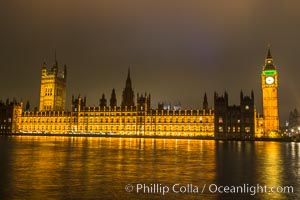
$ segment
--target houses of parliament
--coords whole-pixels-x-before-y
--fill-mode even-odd
[[[241,90],[240,95],[240,105],[229,105],[229,96],[227,92],[223,94],[214,93],[214,100],[213,109],[209,108],[208,102],[206,94],[203,96],[202,109],[196,109],[188,110],[177,107],[171,108],[160,103],[154,110],[151,106],[151,95],[146,93],[135,95],[133,90],[131,78],[129,69],[122,95],[122,100],[120,104],[117,103],[116,93],[113,88],[109,100],[103,93],[98,106],[87,106],[87,101],[86,97],[76,96],[72,96],[71,111],[65,111],[66,97],[67,69],[66,64],[60,72],[59,65],[55,57],[54,63],[49,71],[45,62],[41,70],[41,77],[39,109],[35,111],[30,111],[23,108],[23,103],[15,100],[11,102],[0,102],[0,133],[4,134],[17,133],[24,134],[28,133],[67,134],[77,133],[84,134],[122,135],[131,136],[148,136],[205,137],[219,139],[224,139],[251,140],[256,138],[279,137],[278,98],[277,92],[278,84],[278,76],[277,71],[274,65],[270,50],[269,48],[267,54],[261,73],[261,78],[263,111],[263,115],[257,114],[254,102],[254,95],[253,90],[250,95],[245,95]]]

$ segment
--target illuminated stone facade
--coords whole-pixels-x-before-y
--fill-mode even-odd
[[[110,105],[108,106],[104,93],[97,107],[86,107],[86,97],[72,97],[72,104],[70,113],[59,109],[46,109],[42,106],[40,112],[23,112],[17,119],[17,127],[16,132],[27,133],[82,133],[114,135],[114,134],[127,135],[156,136],[203,136],[214,137],[214,114],[213,110],[208,108],[207,97],[205,93],[203,104],[203,109],[196,110],[156,109],[151,109],[151,95],[147,94],[141,95],[137,94],[136,102],[134,102],[134,94],[131,83],[130,71],[128,75],[123,93],[121,106],[117,106],[115,90],[113,88],[110,100]],[[41,91],[51,86],[53,82],[42,82]],[[51,70],[51,74],[47,75],[43,70],[42,77],[44,81],[44,77],[51,76],[51,81],[55,79],[53,75],[55,71]],[[50,105],[58,105],[55,98],[47,97],[52,104]],[[41,105],[44,105],[45,97],[42,92],[40,99]]]
[[[60,73],[58,67],[58,63],[55,58],[55,62],[50,71],[47,71],[46,65],[44,62],[42,69],[41,81],[40,88],[40,98],[39,111],[64,111],[65,109],[66,97],[66,83],[67,73],[66,64],[64,67],[64,71]]]
[[[23,112],[21,117],[18,118],[18,132],[43,133],[86,133],[109,134],[132,135],[155,136],[214,136],[214,115],[212,110],[165,110],[151,109],[147,105],[150,100],[149,95],[148,95],[138,97],[137,106],[129,108],[125,107],[107,107],[101,108],[100,106],[96,107],[86,107],[84,100],[80,96],[73,101],[73,109],[71,112],[55,111],[33,112]]]
[[[76,133],[80,134],[121,135],[146,136],[190,136],[213,137],[217,139],[230,139],[245,140],[263,137],[271,137],[267,133],[279,130],[277,94],[278,81],[277,78],[277,72],[273,64],[273,60],[269,51],[262,74],[263,104],[263,116],[258,114],[254,105],[254,95],[252,91],[250,96],[245,96],[241,91],[240,98],[240,105],[236,106],[228,106],[228,94],[225,92],[224,96],[214,95],[214,109],[209,108],[206,93],[204,96],[202,109],[195,109],[189,110],[183,109],[179,106],[170,107],[159,104],[157,109],[151,109],[151,94],[138,95],[134,98],[134,92],[132,88],[132,83],[129,70],[122,96],[122,101],[118,107],[115,90],[113,88],[109,102],[106,98],[104,93],[99,101],[99,105],[94,107],[86,106],[86,97],[72,97],[71,111],[65,111],[66,83],[66,79],[67,71],[65,66],[63,73],[58,73],[58,65],[56,60],[50,72],[47,72],[45,63],[42,68],[40,100],[40,110],[34,112],[24,111],[22,103],[0,104],[0,133],[26,133],[69,134]]]
[[[263,116],[258,113],[257,114],[255,109],[255,112],[255,137],[257,138],[261,138],[265,137],[264,132],[264,120]]]
[[[262,79],[262,88],[263,106],[264,128],[264,135],[265,137],[269,137],[279,132],[278,101],[278,74],[273,62],[273,58],[272,57],[269,48],[267,56],[265,60],[265,64],[263,68],[261,77]]]

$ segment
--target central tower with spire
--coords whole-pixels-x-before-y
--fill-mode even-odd
[[[278,98],[278,74],[273,62],[273,59],[271,55],[270,47],[269,46],[267,56],[265,60],[265,65],[263,66],[262,75],[261,74],[262,80],[262,89],[263,105],[264,127],[264,133],[266,137],[270,137],[272,133],[276,133],[279,131]]]
[[[133,107],[134,105],[134,92],[132,88],[132,84],[130,76],[130,67],[128,70],[128,73],[125,87],[122,94],[122,101],[121,106],[123,107],[127,106],[127,108]]]

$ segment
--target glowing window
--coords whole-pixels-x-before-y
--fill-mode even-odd
[[[223,118],[221,117],[219,117],[219,121],[218,119],[219,123],[223,123]]]

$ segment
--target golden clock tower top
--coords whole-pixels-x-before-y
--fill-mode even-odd
[[[273,59],[271,55],[271,52],[269,47],[268,50],[267,56],[265,60],[265,61],[264,69],[262,70],[276,70],[274,66]]]

